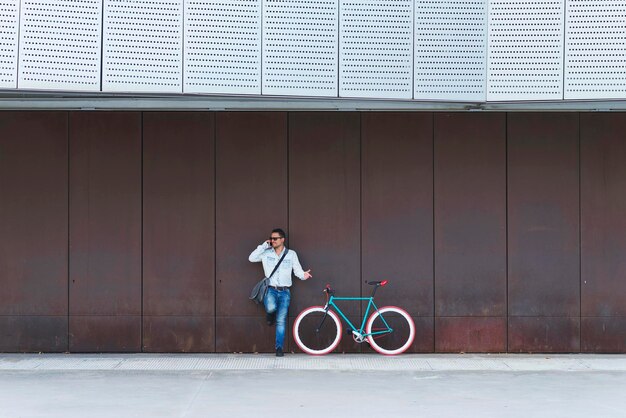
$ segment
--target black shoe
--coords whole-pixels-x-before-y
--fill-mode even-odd
[[[276,320],[276,314],[275,312],[273,313],[266,313],[266,321],[268,325],[268,326],[272,326],[275,324]]]
[[[276,357],[283,357],[284,355],[282,348],[277,348],[276,351]]]

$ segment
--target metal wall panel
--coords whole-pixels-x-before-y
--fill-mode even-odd
[[[261,317],[262,313],[262,307],[257,307],[257,317],[234,316],[222,317],[218,317],[216,321],[216,331],[215,344],[217,352],[233,353],[234,352],[250,352],[254,353],[271,352],[275,352],[275,327],[268,327],[265,321],[265,316]],[[287,331],[285,337],[285,345],[289,344],[291,327],[287,327]],[[240,300],[247,302],[244,298]],[[254,304],[250,300],[249,304]]]
[[[443,113],[434,115],[434,167],[435,317],[435,351],[506,351],[506,211],[505,152],[506,138],[504,114],[454,114]]]
[[[297,251],[303,268],[312,270],[313,278],[305,282],[296,281],[292,298],[292,308],[290,314],[295,317],[304,308],[311,305],[318,305],[324,301],[322,290],[327,283],[337,290],[336,296],[358,296],[361,292],[360,245],[360,118],[358,113],[302,113],[289,113],[289,244]],[[347,302],[340,305],[346,314],[360,315],[360,304]]]
[[[205,112],[144,112],[143,117],[143,293],[144,343],[149,351],[170,351],[178,347],[184,351],[213,350],[213,341],[208,345],[208,336],[213,334],[215,310],[215,285],[214,144],[214,114]]]
[[[68,177],[67,112],[0,112],[0,285],[2,296],[0,307],[0,351],[67,351],[68,223],[67,219]]]
[[[0,27],[0,89],[13,89],[17,88],[18,47],[19,19],[20,0],[0,0],[0,21],[3,23]]]
[[[298,0],[263,0],[263,41],[263,58],[262,93],[267,95],[332,96],[338,96],[338,0],[312,0],[305,2]]]
[[[489,0],[489,24],[487,101],[540,100],[563,100],[564,4],[566,0],[548,0],[544,1],[526,0]]]
[[[340,97],[363,97],[412,99],[413,77],[413,0],[340,0],[340,32],[339,93]]]
[[[67,261],[68,225],[67,217],[68,175],[67,112],[0,112],[0,287],[2,291],[2,302],[0,306],[0,315],[67,315],[67,295],[68,265]]]
[[[435,260],[435,316],[506,316],[506,150],[505,115],[496,113],[485,114],[453,113],[435,114],[434,172]]]
[[[507,330],[506,317],[435,317],[435,352],[463,353],[476,352],[503,352],[507,351]]]
[[[506,351],[506,160],[505,147],[506,143],[505,114],[435,114],[434,175],[435,263],[435,350],[439,352],[480,351]]]
[[[79,2],[46,0],[22,0],[19,39],[19,68],[18,87],[25,89],[48,89],[78,91],[100,91],[101,36],[101,24],[102,2],[98,0],[83,0]]]
[[[565,99],[593,99],[626,98],[626,34],[624,20],[626,13],[626,3],[622,0],[567,0],[565,54]]]
[[[626,353],[626,317],[621,316],[619,317],[585,317],[581,318],[581,351],[588,353]]]
[[[433,315],[433,115],[429,113],[366,113],[361,115],[362,155],[362,212],[361,231],[362,237],[361,252],[363,279],[367,281],[389,280],[389,285],[378,290],[376,297],[378,306],[395,305],[402,307],[413,316],[419,317],[422,324],[415,349],[419,351],[432,351],[434,331]],[[362,284],[362,291],[365,296],[372,290],[370,286]]]
[[[508,323],[508,352],[555,353],[568,353],[580,351],[580,317],[528,317],[510,316]]]
[[[626,292],[626,266],[624,255],[626,251],[626,157],[626,113],[582,113],[581,118],[581,260],[582,317],[626,317]]]
[[[580,298],[579,199],[579,166],[578,115],[571,113],[564,114],[552,113],[509,113],[507,122],[508,212],[508,273],[509,339],[511,351],[571,352],[580,350],[579,332]]]
[[[485,101],[487,49],[487,0],[416,0],[415,11],[414,98],[426,100]]]
[[[140,351],[141,329],[141,175],[141,114],[134,112],[71,112],[70,117],[70,307],[70,349],[76,351],[101,351],[105,346],[107,351]]]
[[[184,93],[261,94],[261,0],[185,0],[184,81]]]
[[[578,114],[554,114],[510,113],[508,117],[508,243],[509,313],[514,316],[563,316],[578,317],[580,313],[579,236],[579,224]]]
[[[97,353],[108,352],[137,352],[141,351],[141,316],[115,315],[99,315],[89,316],[71,315],[69,318],[69,349],[72,352],[93,352]]]
[[[28,315],[12,316],[0,315],[0,352],[17,352],[21,353],[32,352],[36,353],[47,352],[68,352],[68,319],[67,315],[57,316],[36,316]]]
[[[263,270],[260,264],[248,262],[248,257],[253,250],[268,237],[273,228],[280,227],[286,230],[288,222],[287,113],[270,113],[220,112],[216,118],[216,330],[216,350],[229,352],[236,351],[274,351],[274,329],[265,324],[264,310],[248,299],[249,292],[255,283],[263,277]]]
[[[102,92],[139,92],[182,93],[183,17],[183,0],[104,0],[103,25],[102,82]]]
[[[142,344],[144,352],[214,352],[215,348],[215,318],[206,316],[175,316],[171,315],[165,316],[143,316],[143,339]]]

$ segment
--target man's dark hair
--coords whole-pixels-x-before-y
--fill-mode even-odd
[[[277,233],[283,238],[287,237],[283,229],[279,228],[276,228],[272,230],[272,233]]]

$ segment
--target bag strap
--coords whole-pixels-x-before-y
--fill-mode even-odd
[[[283,255],[280,259],[276,266],[274,268],[272,272],[268,278],[268,279],[271,278],[276,271],[287,254],[289,250],[285,247],[285,250]]]

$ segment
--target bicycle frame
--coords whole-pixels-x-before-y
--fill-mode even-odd
[[[369,336],[391,333],[393,330],[380,313],[379,316],[387,328],[386,330],[378,331],[366,334],[365,331],[366,322],[369,316],[370,311],[373,307],[372,313],[378,312],[378,308],[374,302],[373,297],[335,297],[331,295],[325,307],[324,308],[326,313],[332,306],[335,312],[337,312],[350,327],[353,331],[365,338]],[[346,316],[335,302],[335,300],[340,301],[342,300],[347,301],[368,301],[368,305],[363,318],[360,328],[358,330]],[[326,318],[325,314],[318,328],[320,328]]]

